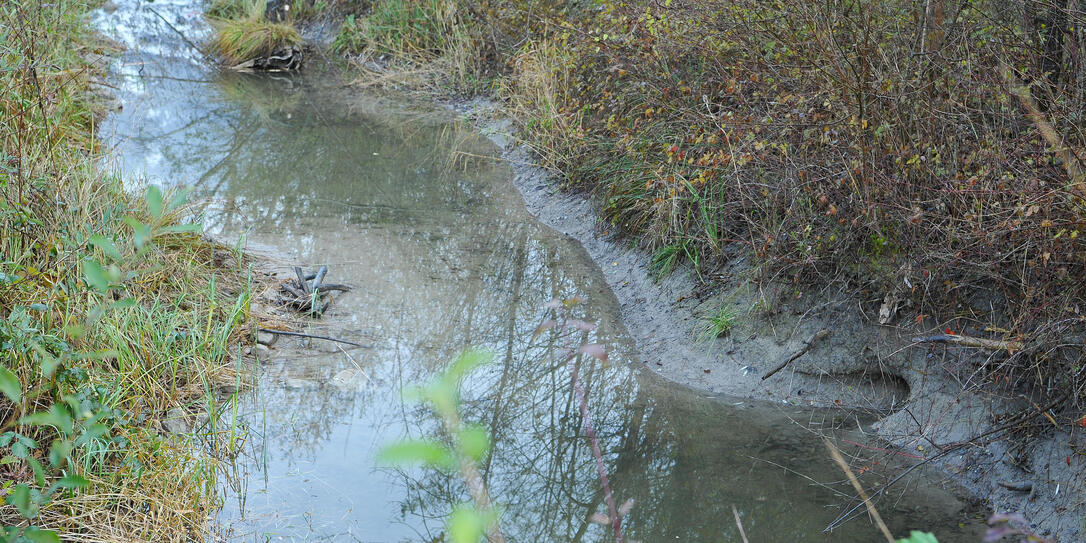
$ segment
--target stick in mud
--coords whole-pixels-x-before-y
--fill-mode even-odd
[[[294,270],[296,274],[298,282],[302,291],[306,295],[310,294],[310,288],[307,280],[305,275],[300,267],[295,266]]]
[[[318,292],[322,282],[326,275],[328,270],[327,266],[321,266],[318,271],[315,275],[313,279],[312,292]]]
[[[821,329],[810,338],[806,343],[804,347],[795,353],[783,362],[778,365],[767,372],[761,379],[765,380],[786,367],[792,362],[804,355],[813,347],[814,343],[828,336],[830,332],[826,329]]]

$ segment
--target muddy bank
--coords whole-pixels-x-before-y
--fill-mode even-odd
[[[621,308],[621,317],[643,358],[640,363],[669,380],[717,395],[772,400],[789,405],[842,407],[875,413],[880,420],[862,431],[873,432],[921,462],[933,464],[973,492],[992,511],[1023,513],[1039,535],[1062,541],[1081,541],[1086,533],[1086,480],[1082,475],[1084,437],[1046,429],[1045,406],[1011,391],[984,391],[973,385],[971,372],[992,354],[974,349],[912,342],[918,331],[895,321],[880,326],[868,306],[844,290],[800,291],[782,282],[762,281],[741,253],[712,275],[714,286],[708,290],[686,266],[655,282],[648,255],[633,242],[613,236],[588,197],[561,190],[554,175],[538,166],[529,149],[514,142],[511,123],[488,101],[475,101],[451,106],[471,119],[502,148],[514,171],[514,182],[530,212],[551,228],[579,242],[598,265]],[[707,341],[700,332],[708,316],[725,304],[736,322],[729,334]],[[805,353],[768,378],[763,377],[798,353]],[[1020,429],[1033,427],[1026,445]],[[812,342],[823,329],[829,335]]]

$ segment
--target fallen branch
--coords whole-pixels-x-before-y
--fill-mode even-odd
[[[318,292],[322,292],[335,291],[346,292],[351,290],[351,287],[341,284],[321,284],[313,289]]]
[[[940,342],[963,346],[993,350],[1004,350],[1009,352],[1013,352],[1022,350],[1023,346],[1022,342],[1009,340],[998,340],[957,335],[952,335],[947,334],[913,338],[914,343]]]
[[[198,46],[194,43],[183,33],[172,24],[164,17],[155,10],[153,8],[147,7],[148,10],[161,20],[174,32],[183,40],[185,44],[201,55],[205,59],[209,58],[205,52]]]
[[[821,329],[805,342],[805,346],[791,356],[786,360],[767,372],[761,379],[765,380],[786,367],[792,362],[806,354],[813,346],[816,342],[828,336],[830,332],[826,329]]]
[[[907,468],[873,492],[869,499],[873,499],[882,494],[910,473],[924,465],[950,454],[955,451],[970,445],[984,447],[996,440],[993,436],[1021,425],[1034,416],[1043,415],[1048,411],[1067,400],[1069,394],[1065,392],[1044,407],[1032,411],[1025,409],[1010,417],[1007,422],[997,427],[973,436],[964,440],[942,446],[940,452],[929,456]],[[842,514],[824,529],[822,533],[827,533],[833,530],[853,514],[859,508],[865,506],[866,502],[858,504]],[[983,444],[980,440],[986,440]]]
[[[346,292],[351,290],[350,286],[339,284],[323,283],[328,271],[327,266],[321,266],[316,273],[308,274],[303,271],[301,267],[294,267],[295,278],[287,279],[280,283],[281,291],[280,303],[315,317],[320,317],[328,308],[334,299],[330,298],[322,300],[321,295],[334,291]]]
[[[306,277],[301,268],[296,266],[294,270],[296,274],[299,287],[305,295],[310,295],[310,288]]]
[[[261,328],[259,328],[259,331],[278,335],[283,335],[331,341],[333,342],[346,344],[361,348],[373,348],[373,345],[366,345],[327,336],[323,336],[289,331]]]
[[[1036,103],[1028,88],[1016,78],[1011,68],[1005,64],[1001,68],[1001,74],[1011,93],[1016,97],[1037,130],[1049,145],[1050,151],[1058,157],[1062,162],[1070,181],[1067,187],[1073,194],[1082,200],[1086,200],[1086,169],[1080,161],[1077,152],[1067,145],[1063,137],[1045,117]]]
[[[318,271],[315,275],[313,280],[312,291],[317,292],[326,275],[328,270],[327,266],[321,266]]]

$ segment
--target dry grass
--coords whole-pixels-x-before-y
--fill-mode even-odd
[[[226,16],[209,18],[215,32],[210,45],[213,52],[221,57],[229,64],[233,65],[249,60],[269,55],[279,48],[301,43],[301,37],[291,22],[273,23],[264,19],[264,3],[248,0],[240,3],[234,2],[222,4],[216,12]]]
[[[284,23],[272,23],[259,19],[246,18],[237,20],[213,20],[212,24],[215,29],[215,35],[212,42],[212,51],[223,58],[229,64],[235,64],[269,55],[280,48],[301,43],[301,37],[291,25]]]

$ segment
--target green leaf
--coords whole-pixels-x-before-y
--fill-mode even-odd
[[[441,469],[454,470],[457,464],[451,452],[443,444],[429,440],[405,440],[384,447],[378,454],[378,461],[383,463],[396,465],[411,464],[420,464],[433,466]]]
[[[17,404],[21,402],[22,392],[22,385],[18,378],[8,369],[4,367],[0,367],[0,390],[8,399]]]
[[[166,211],[171,212],[176,210],[188,202],[189,188],[177,190],[166,206]]]
[[[28,456],[25,460],[30,466],[35,478],[35,481],[38,486],[45,486],[45,472],[40,462],[34,456]]]
[[[60,405],[55,404],[50,407],[49,411],[39,411],[23,417],[19,420],[19,424],[23,424],[41,426],[53,426],[59,429],[66,435],[71,433],[73,428],[73,421],[71,416]]]
[[[126,297],[113,303],[111,306],[114,309],[125,309],[133,307],[136,305],[136,300],[130,297]]]
[[[454,361],[446,373],[449,380],[457,381],[463,376],[479,366],[489,363],[492,359],[492,354],[487,351],[479,349],[468,349],[459,355]]]
[[[104,436],[108,433],[110,429],[107,425],[99,423],[84,427],[81,435],[75,442],[75,447],[77,448],[87,444]]]
[[[928,532],[914,531],[916,530],[910,532],[910,537],[908,538],[899,539],[897,543],[938,543],[937,537],[933,534]]]
[[[121,262],[123,258],[120,252],[114,243],[114,242],[100,235],[93,235],[87,240],[115,262]]]
[[[55,483],[56,487],[70,489],[77,489],[86,488],[91,483],[82,476],[71,474],[64,477]]]
[[[124,222],[133,229],[133,241],[137,248],[143,248],[151,239],[151,231],[150,226],[144,224],[129,216],[124,218]]]
[[[33,543],[60,543],[61,541],[57,534],[54,532],[49,530],[45,530],[35,527],[27,527],[22,536],[27,540]]]
[[[447,523],[447,531],[450,535],[453,543],[478,543],[484,532],[484,520],[477,510],[471,507],[463,505],[459,505],[451,514]]]
[[[64,460],[68,457],[72,449],[72,444],[70,441],[62,439],[55,439],[50,448],[48,456],[51,467],[59,467]]]
[[[161,190],[156,185],[149,185],[146,190],[145,195],[145,199],[151,216],[157,221],[162,217],[163,207],[163,198]]]
[[[489,435],[487,431],[484,427],[477,425],[470,425],[459,430],[459,438],[462,451],[473,460],[477,461],[482,459],[489,452],[491,444]]]
[[[25,484],[21,484],[16,486],[6,500],[7,504],[15,506],[18,512],[25,518],[31,519],[37,516],[38,509],[37,504],[32,501],[30,488]]]
[[[88,260],[84,262],[84,273],[86,282],[96,290],[103,293],[108,291],[110,283],[105,272],[100,263],[94,260]]]

